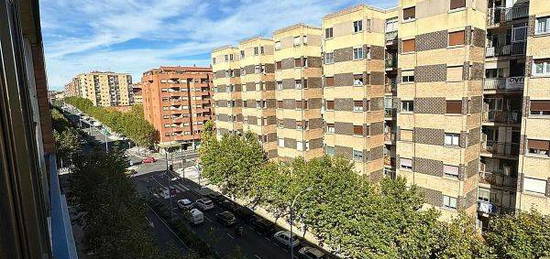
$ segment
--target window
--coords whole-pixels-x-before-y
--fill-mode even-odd
[[[280,128],[284,128],[284,120],[278,119],[277,122],[277,127]]]
[[[359,161],[362,162],[363,160],[363,152],[358,150],[353,150],[353,158],[355,161]]]
[[[334,86],[334,77],[325,77],[325,87],[330,87]]]
[[[533,75],[538,76],[550,76],[550,59],[545,59],[543,60],[534,60],[533,63]]]
[[[416,48],[415,39],[409,39],[407,40],[403,40],[402,45],[402,52],[405,53],[410,52],[414,52]]]
[[[447,67],[447,81],[452,82],[462,81],[463,79],[463,67],[461,66],[454,66],[450,67]]]
[[[304,146],[305,150],[308,151],[310,150],[310,145],[309,141],[305,141]]]
[[[229,61],[229,56],[228,55],[224,55],[224,59],[226,62]]]
[[[309,127],[309,121],[296,121],[296,129],[299,130],[307,130]]]
[[[443,205],[445,208],[456,209],[457,207],[457,200],[456,198],[444,195],[443,196]]]
[[[412,170],[413,166],[412,165],[412,161],[411,159],[403,158],[398,159],[400,160],[400,166],[403,170],[404,169]]]
[[[357,48],[353,48],[353,59],[356,60],[362,59],[364,58],[363,47],[355,47]]]
[[[450,10],[458,9],[459,8],[464,8],[466,5],[465,0],[451,0],[450,5]]]
[[[457,166],[445,165],[443,167],[443,171],[445,176],[453,178],[457,178],[458,180],[459,174],[459,169]]]
[[[260,46],[260,54],[264,54],[265,52],[264,46]]]
[[[276,64],[276,69],[278,70],[282,69],[282,62],[281,61],[277,61]]]
[[[415,7],[413,6],[414,7],[404,8],[403,11],[403,21],[414,20],[415,18]]]
[[[533,178],[524,177],[524,181],[523,185],[525,191],[533,192],[543,194],[547,193],[546,192],[546,187],[547,183],[545,180]]]
[[[550,115],[550,100],[534,100],[530,101],[530,114],[535,115]]]
[[[303,79],[303,88],[306,89],[308,88],[308,80],[307,79]]]
[[[446,101],[446,113],[449,114],[461,114],[462,110],[462,101]]]
[[[257,82],[256,84],[255,82],[255,90],[257,91],[261,91],[262,89],[263,88],[261,83]]]
[[[326,28],[325,31],[325,38],[328,39],[333,38],[333,28]]]
[[[362,136],[363,134],[363,126],[361,125],[354,125],[353,128],[353,134],[357,136]]]
[[[460,135],[459,134],[451,133],[445,133],[445,142],[444,140],[445,145],[454,146],[458,146],[459,144]]]
[[[512,30],[512,42],[524,42],[527,38],[527,24],[525,23],[520,23],[522,24],[517,24],[513,25]]]
[[[327,123],[327,133],[334,134],[335,132],[335,124],[331,123]]]
[[[536,34],[550,33],[550,17],[540,17],[542,18],[537,18],[536,23]]]
[[[334,101],[326,101],[326,109],[329,110],[334,110],[335,106],[335,105]]]
[[[302,84],[301,80],[295,80],[295,88],[298,89],[302,89]]]
[[[400,132],[400,140],[403,141],[413,141],[413,130],[403,129],[401,129]]]
[[[548,156],[550,156],[550,141],[546,140],[540,140],[528,139],[527,148],[528,146],[528,153],[533,154]]]
[[[303,45],[307,45],[308,41],[308,37],[305,35],[303,36],[302,37],[302,43]]]
[[[283,107],[283,101],[282,100],[278,100],[277,103],[277,107],[278,109],[282,109]]]
[[[304,57],[303,60],[303,67],[308,67],[308,59]]]
[[[363,101],[353,101],[353,112],[363,112],[364,110],[364,105]]]
[[[400,82],[405,83],[413,83],[415,79],[414,72],[414,70],[406,70],[401,72],[402,81]]]
[[[254,55],[259,55],[259,48],[258,47],[254,47]]]
[[[300,58],[298,58],[294,60],[294,67],[303,67],[302,59]]]
[[[296,149],[299,151],[304,151],[304,143],[301,141],[296,141]]]
[[[283,82],[281,81],[277,81],[277,87],[276,85],[277,89],[278,90],[282,90],[283,88]]]
[[[362,27],[363,23],[362,25],[362,20],[358,20],[360,21],[354,21],[353,24],[354,31],[355,33],[360,32],[364,29]]]
[[[240,54],[241,59],[244,59],[245,57],[245,52],[246,51],[242,50],[241,49]]]
[[[325,146],[325,153],[330,156],[334,156],[335,154],[335,148],[330,146]]]
[[[278,138],[278,146],[280,147],[284,147],[284,138]]]
[[[234,55],[232,54],[229,55],[229,60],[232,61],[234,60]]]
[[[363,74],[354,74],[354,80],[353,85],[356,86],[363,86],[364,82],[363,84],[364,79],[363,78]]]
[[[325,64],[333,64],[334,62],[334,53],[326,53],[325,52],[324,57]]]
[[[296,36],[295,38],[294,36],[293,42],[293,46],[295,46],[295,47],[300,45],[301,43],[300,39],[302,38],[300,36]]]
[[[212,63],[215,64],[216,64],[216,58],[212,58]]]
[[[465,45],[465,31],[458,31],[454,32],[450,32],[448,37],[449,41],[449,46],[452,46]]]
[[[402,111],[407,112],[413,112],[414,110],[414,101],[403,101],[401,102],[402,106]]]
[[[281,48],[281,43],[282,42],[279,41],[275,42],[275,47],[274,45],[275,49],[276,50],[280,50]]]

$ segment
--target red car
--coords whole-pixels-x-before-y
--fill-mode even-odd
[[[147,157],[141,161],[143,162],[141,163],[152,163],[156,162],[156,159],[153,157]]]

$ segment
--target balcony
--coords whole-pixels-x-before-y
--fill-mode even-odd
[[[385,69],[388,70],[393,70],[397,69],[397,58],[393,56],[386,56],[385,63]]]
[[[508,22],[514,20],[528,17],[529,13],[529,3],[522,3],[524,4],[519,4],[509,8],[500,7],[492,8],[488,8],[487,19],[487,26],[495,26],[505,22]]]
[[[499,111],[491,110],[483,113],[483,122],[485,123],[489,122],[498,123],[513,124],[517,124],[521,123],[521,112],[519,111]]]
[[[392,82],[393,83],[386,83],[385,86],[385,94],[396,94],[397,90],[397,86],[396,83]]]
[[[396,163],[396,161],[394,157],[391,157],[387,155],[385,155],[384,158],[384,165],[388,167],[395,167]]]
[[[482,154],[493,156],[511,157],[515,157],[516,159],[519,154],[519,143],[495,142],[497,141],[487,141],[483,143],[482,144]]]
[[[498,187],[516,188],[518,179],[517,177],[513,177],[497,172],[479,172],[479,179],[480,183]]]
[[[387,45],[393,45],[397,43],[397,39],[398,33],[397,31],[393,31],[391,32],[387,32],[385,35],[386,46]]]
[[[523,42],[513,42],[511,46],[511,55],[525,55],[526,53],[526,41],[521,41]]]
[[[486,49],[486,57],[490,57],[507,56],[511,55],[511,45],[502,45],[504,46],[488,47]]]
[[[523,90],[524,86],[524,77],[509,77],[507,78],[486,78],[484,82],[484,90],[501,90],[510,91]]]
[[[384,117],[387,119],[392,119],[395,115],[396,114],[395,109],[391,108],[385,108],[384,111]]]
[[[384,140],[386,144],[394,144],[395,142],[395,133],[393,132],[385,132],[384,135]]]

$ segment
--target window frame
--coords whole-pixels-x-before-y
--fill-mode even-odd
[[[334,52],[325,52],[324,59],[324,63],[327,64],[333,64],[335,63],[334,58]]]
[[[330,28],[325,28],[325,39],[330,39],[334,38],[334,31],[333,27],[328,27]]]
[[[460,172],[460,168],[459,167],[454,165],[450,165],[444,164],[443,171],[443,173],[445,177],[455,179],[459,179]],[[452,173],[447,173],[445,169],[446,167],[456,169],[456,174]]]
[[[456,133],[444,133],[444,145],[447,146],[460,146],[460,134]],[[447,141],[450,140],[449,142]]]
[[[333,123],[327,123],[327,127],[326,125],[327,131],[326,130],[327,134],[335,134],[335,124]]]
[[[412,53],[416,51],[416,38],[412,38],[410,39],[402,40],[402,53]],[[413,48],[412,50],[405,50],[405,48],[404,47],[406,42],[412,42]]]
[[[401,101],[401,111],[404,112],[414,112],[414,100],[403,100],[405,101]]]
[[[354,47],[353,50],[353,60],[360,60],[365,59],[364,50],[362,46],[360,47]]]
[[[413,160],[409,158],[400,158],[399,161],[400,159],[399,168],[402,169],[407,170],[411,170],[412,172],[413,168]],[[409,161],[410,161],[410,166],[403,166],[403,162],[404,160]]]
[[[545,16],[541,17],[537,17],[536,19],[535,30],[535,35],[542,35],[550,33],[550,16]],[[546,30],[542,31],[540,29],[540,20],[544,20],[543,19],[545,20],[544,25],[544,29]]]
[[[358,20],[353,22],[353,29],[354,33],[358,33],[363,31],[363,22],[362,20]]]
[[[442,205],[444,208],[456,210],[458,207],[458,199],[455,197],[448,196],[443,194]],[[453,205],[454,202],[454,207]],[[446,201],[447,199],[447,203]]]
[[[363,100],[353,100],[353,106],[352,111],[355,112],[364,112],[365,110],[365,104]],[[358,103],[361,102],[361,106],[356,106],[357,102]]]
[[[360,150],[357,150],[353,149],[352,153],[352,157],[354,161],[363,162],[364,162],[364,152]]]

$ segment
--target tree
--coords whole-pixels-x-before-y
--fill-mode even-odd
[[[527,212],[520,212],[516,215],[505,215],[493,218],[489,224],[489,229],[485,235],[488,245],[493,249],[498,258],[540,258],[546,256],[550,256],[550,218],[541,214],[534,209]]]

